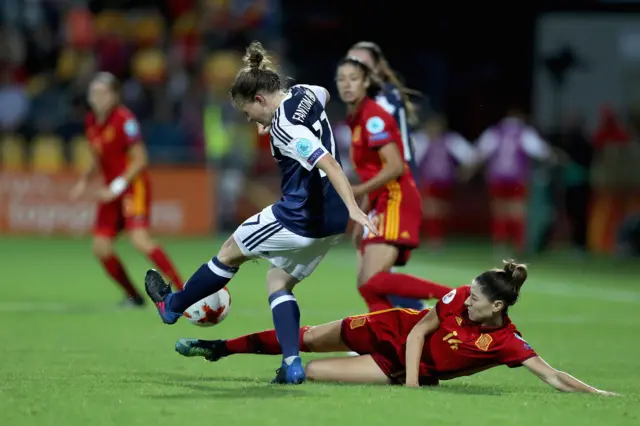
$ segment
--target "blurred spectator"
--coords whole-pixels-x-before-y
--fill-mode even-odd
[[[17,28],[8,26],[4,28],[0,28],[0,63],[2,63],[2,69],[8,68],[15,69],[21,67],[25,60],[26,56],[26,48],[25,39]]]
[[[586,135],[582,118],[576,114],[571,114],[566,117],[558,134],[552,136],[552,142],[563,150],[566,156],[562,169],[565,192],[565,208],[570,227],[571,243],[578,252],[583,253],[587,252],[587,236],[589,203],[591,196],[590,171],[593,155],[593,147]]]
[[[204,100],[203,87],[194,75],[187,76],[188,86],[184,95],[184,100],[178,104],[178,121],[181,127],[185,132],[189,141],[191,141],[191,149],[193,152],[193,158],[204,160],[204,127],[203,118]]]
[[[20,128],[24,122],[28,114],[29,102],[25,88],[20,84],[16,83],[13,78],[10,68],[3,66],[0,72],[0,131],[9,132],[14,132]]]
[[[59,47],[56,43],[56,38],[52,29],[46,23],[42,23],[30,31],[26,33],[27,55],[25,66],[27,70],[30,74],[35,74],[55,68],[59,51]]]
[[[618,255],[625,256],[631,256],[636,257],[640,256],[640,213],[632,214],[625,218],[617,234],[617,245],[616,250]]]
[[[220,224],[222,228],[235,228],[237,221],[236,212],[237,202],[244,185],[244,181],[254,161],[256,150],[257,131],[254,124],[248,124],[242,114],[238,113],[228,101],[228,95],[227,90],[231,85],[241,65],[241,58],[238,53],[230,51],[222,51],[216,53],[209,58],[204,69],[204,77],[207,87],[207,93],[204,109],[204,135],[207,157],[213,167],[218,170],[218,203],[217,207]]]
[[[630,136],[631,140],[637,144],[640,144],[640,104],[634,104],[629,109],[629,126]]]
[[[29,129],[35,132],[51,132],[63,124],[69,118],[72,98],[71,94],[65,88],[55,84],[55,78],[52,72],[46,72],[37,76],[35,81],[32,82],[34,87],[31,102],[31,107],[29,117]]]
[[[432,248],[438,249],[443,246],[451,212],[452,198],[457,178],[462,175],[461,171],[467,168],[471,169],[476,160],[476,154],[473,146],[463,136],[449,128],[448,119],[444,114],[434,114],[425,121],[420,130],[413,134],[418,168],[418,182],[423,198],[423,230]]]
[[[593,142],[594,148],[598,149],[598,150],[611,145],[624,145],[629,141],[630,137],[629,133],[623,128],[617,119],[612,109],[608,107],[603,107],[601,111],[600,122],[594,135]]]

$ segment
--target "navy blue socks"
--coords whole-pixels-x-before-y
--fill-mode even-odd
[[[282,349],[283,359],[286,364],[290,364],[299,356],[300,338],[300,312],[297,301],[291,291],[285,290],[280,290],[270,295],[269,299],[276,335]]]
[[[186,282],[183,290],[173,293],[168,301],[168,307],[170,311],[181,314],[190,306],[202,299],[221,290],[231,279],[238,270],[238,268],[226,266],[215,257],[207,263],[202,265]]]

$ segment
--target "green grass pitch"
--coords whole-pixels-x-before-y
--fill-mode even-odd
[[[471,377],[444,382],[440,388],[413,390],[400,387],[358,386],[307,383],[298,387],[277,387],[268,384],[280,362],[279,357],[239,355],[213,364],[197,359],[181,358],[172,348],[178,337],[224,338],[272,327],[264,281],[266,263],[247,263],[229,286],[232,296],[231,314],[220,326],[203,330],[183,321],[173,327],[164,326],[151,306],[141,310],[115,310],[120,294],[91,256],[89,240],[17,238],[1,237],[0,242],[1,287],[0,310],[0,424],[8,426],[143,425],[311,425],[386,425],[397,422],[452,426],[514,425],[523,426],[562,425],[640,425],[640,262],[593,259],[583,263],[557,252],[524,259],[530,266],[530,280],[524,285],[522,299],[510,315],[531,345],[552,365],[600,388],[621,392],[625,397],[610,398],[558,393],[522,369],[497,368]],[[334,250],[314,274],[295,291],[301,306],[303,324],[317,324],[366,311],[355,289],[355,251],[347,245]],[[436,255],[418,250],[406,270],[453,286],[465,284],[478,272],[498,264],[487,245],[457,242]],[[217,252],[220,239],[162,240],[184,277]],[[148,262],[123,242],[117,248],[140,289]]]

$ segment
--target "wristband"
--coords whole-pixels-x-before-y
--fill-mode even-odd
[[[109,188],[112,193],[117,196],[121,195],[127,187],[127,182],[125,178],[121,177],[117,177],[117,178],[113,180],[110,184]]]

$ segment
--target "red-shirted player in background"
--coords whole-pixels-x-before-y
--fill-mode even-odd
[[[96,193],[99,202],[93,235],[93,251],[100,261],[109,275],[119,284],[126,293],[127,297],[124,304],[143,305],[144,300],[134,287],[119,258],[114,253],[113,240],[123,229],[127,230],[132,244],[138,251],[146,255],[178,288],[182,288],[182,281],[165,252],[151,237],[148,230],[150,220],[151,190],[147,170],[147,155],[138,123],[132,112],[120,103],[119,84],[116,78],[108,73],[98,73],[91,83],[88,98],[92,111],[88,114],[85,124],[86,135],[94,155],[92,164],[72,190],[70,195],[75,201],[85,193],[90,178],[98,171],[102,173],[105,186]]]
[[[357,357],[342,357],[313,360],[306,367],[307,378],[315,381],[385,384],[405,384],[411,387],[422,385],[437,385],[440,381],[471,375],[503,364],[511,368],[524,366],[543,381],[558,390],[568,392],[584,392],[611,395],[617,394],[596,389],[563,372],[556,370],[539,357],[510,320],[506,310],[517,302],[521,286],[527,278],[527,267],[506,261],[504,269],[494,269],[484,272],[475,278],[470,286],[465,286],[452,290],[439,301],[434,309],[419,311],[397,308],[347,318],[318,326],[301,328],[301,350],[308,352],[341,352],[350,350],[360,353]],[[273,329],[229,340],[213,340],[180,339],[176,344],[176,350],[184,356],[203,356],[212,362],[232,354],[246,353],[276,355],[281,351]]]
[[[406,264],[413,249],[418,247],[422,217],[421,199],[405,157],[401,133],[394,118],[369,95],[380,92],[379,83],[368,66],[358,58],[346,57],[338,64],[336,81],[341,99],[347,104],[348,122],[352,132],[351,159],[362,183],[353,187],[354,196],[364,196],[364,205],[360,207],[378,222],[380,236],[363,231],[361,225],[354,228],[354,240],[361,253],[358,259],[358,288],[370,311],[374,311],[393,307],[388,297],[380,298],[380,294],[384,292],[402,297],[415,298],[426,293],[431,298],[440,298],[451,289],[410,275],[390,272],[391,267]]]

